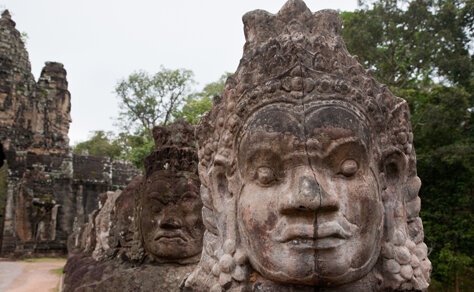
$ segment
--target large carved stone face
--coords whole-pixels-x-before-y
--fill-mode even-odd
[[[299,284],[338,285],[359,279],[371,270],[379,254],[382,233],[383,211],[371,148],[370,134],[363,120],[348,108],[332,105],[317,105],[298,108],[293,105],[275,104],[264,107],[251,116],[246,124],[239,148],[238,166],[243,183],[238,204],[238,223],[243,245],[248,252],[250,263],[260,274],[273,281]]]
[[[143,243],[146,251],[156,259],[160,260],[171,261],[178,259],[185,259],[200,254],[202,247],[202,239],[204,228],[201,215],[202,203],[199,196],[199,182],[197,176],[190,172],[180,172],[176,174],[172,174],[168,171],[164,170],[154,172],[152,176],[147,179],[142,200],[142,210],[140,222],[140,228],[142,233]]]

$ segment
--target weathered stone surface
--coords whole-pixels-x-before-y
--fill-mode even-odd
[[[0,255],[12,257],[19,256],[62,255],[66,254],[66,238],[73,230],[73,224],[80,225],[86,222],[89,214],[96,208],[98,194],[123,187],[140,172],[129,163],[100,157],[73,155],[69,146],[68,132],[70,123],[71,97],[68,87],[66,71],[61,63],[46,62],[38,82],[35,82],[25,46],[8,11],[3,11],[0,22],[0,165],[7,161],[8,169],[5,215],[0,216],[0,245]]]
[[[143,177],[141,176],[136,176],[122,192],[118,198],[116,199],[111,221],[114,222],[110,228],[110,236],[109,243],[112,248],[118,249],[117,254],[119,256],[129,251],[133,243],[134,231],[135,224],[134,223],[134,214],[136,195],[139,190]]]
[[[212,110],[202,118],[196,131],[204,222],[206,229],[201,260],[197,268],[186,280],[184,291],[345,291],[424,290],[429,284],[430,265],[420,241],[421,223],[415,229],[408,226],[419,219],[418,206],[410,207],[408,218],[405,202],[415,200],[420,184],[416,172],[416,161],[408,105],[403,99],[394,96],[387,87],[377,82],[347,50],[340,34],[342,22],[337,12],[328,10],[312,13],[301,0],[289,0],[276,15],[260,10],[247,13],[243,18],[246,41],[242,60],[234,75],[228,78],[221,96],[215,98]],[[423,268],[414,273],[413,269],[417,264]],[[411,260],[415,254],[420,263]]]
[[[194,129],[183,120],[178,120],[173,125],[154,128],[155,150],[145,160],[146,171],[144,177],[137,177],[122,192],[108,193],[106,201],[99,208],[97,215],[69,238],[71,254],[65,269],[65,284],[64,291],[178,291],[186,276],[193,270],[200,258],[204,228],[201,215],[202,204],[199,197],[199,182],[197,174],[197,156],[194,144]],[[90,248],[90,243],[94,243],[94,247]]]
[[[172,264],[172,263],[156,265],[149,264],[141,265],[134,265],[128,262],[110,261],[96,261],[89,257],[74,257],[69,259],[64,270],[67,277],[64,284],[64,291],[73,291],[77,292],[88,291],[179,291],[179,286],[184,280],[185,276],[189,274],[194,268],[196,264],[186,265]]]

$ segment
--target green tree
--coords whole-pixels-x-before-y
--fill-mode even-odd
[[[114,141],[114,144],[118,145],[122,152],[121,158],[130,161],[138,168],[144,172],[144,159],[153,151],[154,147],[154,141],[152,137],[150,137],[146,131],[141,131],[143,132],[129,133],[123,132],[119,133]]]
[[[474,131],[472,126],[473,100],[473,79],[474,60],[471,47],[473,36],[474,0],[415,0],[411,1],[377,0],[371,2],[363,1],[359,10],[342,13],[343,23],[342,34],[350,53],[358,55],[363,64],[374,71],[378,81],[389,85],[395,94],[406,99],[410,106],[415,147],[417,152],[417,171],[423,183],[420,193],[422,203],[421,216],[423,220],[426,242],[431,252],[429,257],[433,264],[431,291],[466,291],[474,285],[473,251],[474,247],[473,209],[474,205]]]
[[[344,12],[342,16],[344,23],[342,34],[347,46],[352,54],[357,55],[366,67],[374,71],[378,79],[385,84],[405,88],[420,80],[427,81],[432,71],[429,60],[432,54],[432,38],[428,27],[432,21],[432,16],[429,11],[429,5],[424,1],[411,1],[405,11],[401,7],[401,1],[393,0],[381,0],[373,3],[371,9],[363,9],[352,12]]]
[[[403,1],[397,0],[380,0],[376,1],[362,1],[362,9],[351,12],[345,12],[341,14],[344,23],[342,34],[350,53],[357,55],[365,66],[373,70],[380,81],[393,87],[404,88],[412,88],[422,86],[430,86],[433,79],[439,79],[444,82],[469,87],[472,81],[473,60],[469,50],[473,34],[473,0],[463,1],[440,0],[436,1],[426,0]]]
[[[184,117],[190,124],[197,124],[203,114],[207,111],[211,109],[213,102],[214,97],[220,94],[224,87],[226,79],[232,74],[230,73],[225,73],[216,81],[208,84],[204,87],[202,91],[197,93],[191,94],[186,98],[185,103],[181,111],[175,113],[175,118]]]
[[[122,159],[130,161],[139,169],[144,170],[144,158],[151,153],[154,147],[154,140],[150,137],[146,131],[131,133],[122,132],[116,135],[111,132],[106,132],[99,130],[94,132],[89,139],[76,145],[73,149],[73,154],[83,154],[108,157],[115,159]]]
[[[426,242],[432,250],[430,257],[434,267],[432,277],[439,282],[443,290],[452,288],[456,291],[473,284],[472,253],[474,246],[474,229],[472,225],[474,218],[472,212],[474,205],[473,195],[474,191],[474,141],[472,133],[472,115],[469,102],[470,95],[461,87],[448,87],[437,84],[428,92],[412,90],[397,92],[407,100],[411,107],[415,144],[417,152],[417,164],[418,174],[424,183],[420,193],[423,206],[421,213],[424,223]]]
[[[115,91],[120,101],[120,109],[119,120],[122,124],[126,132],[130,132],[130,129],[137,131],[146,131],[151,138],[153,127],[162,124],[166,124],[170,122],[173,113],[177,111],[179,107],[191,89],[191,85],[194,83],[192,71],[182,69],[172,70],[161,67],[160,71],[152,75],[144,71],[139,71],[132,74],[125,79],[119,81],[115,87]]]
[[[445,76],[452,83],[463,86],[472,91],[472,74],[474,66],[474,60],[472,57],[472,47],[469,54],[469,46],[472,45],[474,33],[474,0],[437,0],[433,8],[434,12],[433,30],[434,40],[436,43],[436,49],[433,55],[434,63],[440,76]]]
[[[79,143],[73,148],[73,154],[84,154],[98,156],[104,156],[112,158],[119,158],[122,154],[122,149],[115,143],[114,138],[112,132],[107,132],[100,130],[94,131],[89,140]]]

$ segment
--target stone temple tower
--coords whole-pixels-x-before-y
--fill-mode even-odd
[[[4,210],[0,210],[0,256],[46,255],[65,254],[67,236],[72,232],[74,220],[81,225],[87,218],[87,214],[97,207],[97,195],[102,192],[123,187],[137,174],[137,170],[128,163],[100,157],[73,155],[69,146],[68,132],[71,121],[71,95],[68,89],[67,73],[62,64],[54,62],[46,62],[37,83],[33,77],[27,51],[9,11],[5,9],[0,20],[0,164],[7,187],[0,197]]]

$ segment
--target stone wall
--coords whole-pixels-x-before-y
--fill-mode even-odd
[[[70,123],[71,96],[68,90],[67,73],[62,64],[54,62],[46,62],[38,82],[34,80],[26,49],[19,33],[8,11],[3,11],[0,22],[0,164],[7,163],[8,171],[6,180],[5,207],[0,218],[0,256],[50,255],[65,255],[67,236],[72,232],[74,223],[81,224],[87,221],[88,215],[97,206],[99,193],[122,188],[134,177],[140,173],[130,163],[101,157],[73,155],[69,146],[68,132]]]

